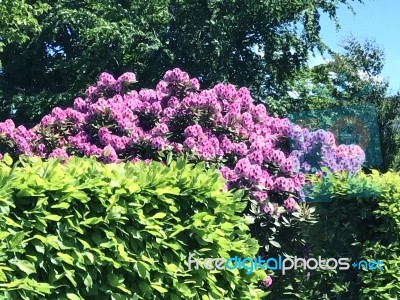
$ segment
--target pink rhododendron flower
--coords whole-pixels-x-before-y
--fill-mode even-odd
[[[285,200],[284,201],[284,205],[285,209],[289,212],[294,212],[296,209],[297,204],[296,200],[291,197],[290,197]]]
[[[270,287],[272,284],[272,278],[269,276],[267,276],[263,283],[263,286],[266,288]]]
[[[278,219],[281,213],[294,211],[298,201],[304,201],[305,196],[302,188],[306,184],[304,174],[313,172],[322,178],[321,166],[335,172],[346,170],[352,172],[359,170],[365,159],[365,153],[358,145],[336,145],[333,133],[322,130],[311,131],[284,119],[269,116],[265,105],[254,103],[249,90],[245,87],[237,88],[231,84],[218,84],[209,89],[200,89],[199,81],[177,68],[166,72],[154,89],[128,90],[136,80],[135,73],[125,73],[116,79],[110,74],[102,72],[96,85],[88,87],[84,97],[75,99],[72,107],[64,109],[57,107],[36,126],[30,129],[20,126],[16,127],[10,119],[0,123],[0,142],[5,152],[46,157],[62,157],[66,159],[72,154],[98,157],[103,162],[110,163],[125,160],[134,162],[138,160],[165,160],[166,154],[171,153],[175,156],[184,152],[192,162],[206,161],[208,166],[218,166],[222,175],[227,181],[225,188],[233,189],[244,188],[250,197],[258,203],[263,213]],[[280,198],[279,203],[285,198],[283,206],[277,205],[275,197],[278,193]]]

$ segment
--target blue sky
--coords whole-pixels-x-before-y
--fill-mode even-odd
[[[341,6],[338,12],[338,16],[341,29],[337,32],[334,24],[327,15],[323,15],[321,20],[322,34],[323,39],[327,45],[339,52],[341,48],[337,45],[344,36],[351,34],[358,39],[373,38],[385,51],[386,62],[382,74],[383,78],[388,79],[390,84],[391,94],[400,90],[400,0],[364,0],[364,4],[356,3],[352,5],[356,14],[354,15],[345,6]],[[316,64],[323,61],[322,57],[318,57],[312,58],[312,64]]]

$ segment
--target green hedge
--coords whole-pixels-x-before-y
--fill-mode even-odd
[[[363,244],[363,256],[382,260],[385,265],[385,271],[377,273],[369,272],[364,272],[359,275],[362,282],[363,288],[362,293],[365,299],[400,299],[400,173],[389,172],[380,176],[374,176],[369,179],[373,181],[381,187],[380,192],[381,194],[378,203],[378,208],[374,209],[374,214],[379,222],[379,226],[373,226],[372,231],[373,238],[370,242]]]
[[[348,270],[311,270],[308,277],[305,270],[292,271],[276,279],[274,288],[268,299],[319,299],[370,299],[400,299],[400,174],[392,172],[381,174],[374,170],[371,174],[359,173],[355,175],[344,174],[329,174],[326,178],[316,180],[311,206],[315,210],[317,223],[311,224],[301,224],[300,232],[309,249],[309,257],[335,258],[346,257],[351,259],[352,263],[363,259],[368,260],[381,260],[384,265],[384,270],[359,270],[352,267]]]
[[[259,299],[263,293],[258,287],[258,282],[265,279],[265,274],[261,271],[246,276],[245,270],[188,270],[187,262],[189,253],[196,253],[197,257],[254,257],[258,250],[258,243],[248,235],[248,225],[240,215],[246,205],[240,201],[241,193],[221,192],[224,182],[216,171],[210,170],[206,171],[203,164],[188,166],[182,158],[166,167],[158,163],[145,164],[141,162],[136,163],[102,165],[91,159],[73,158],[64,165],[54,160],[44,162],[35,158],[23,158],[11,167],[10,159],[6,157],[0,165],[0,299],[102,299]]]

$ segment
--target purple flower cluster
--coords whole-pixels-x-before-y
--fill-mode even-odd
[[[365,160],[365,153],[358,145],[342,145],[336,146],[334,136],[331,132],[327,132],[321,129],[311,133],[309,130],[300,128],[298,125],[294,125],[289,132],[288,137],[293,142],[291,155],[296,158],[301,164],[301,170],[305,172],[309,172],[312,166],[323,166],[327,167],[330,171],[335,172],[346,170],[353,172],[359,169],[362,164]]]
[[[7,145],[18,154],[35,154],[45,157],[62,157],[64,161],[70,155],[95,156],[106,163],[142,159],[154,159],[163,160],[161,153],[171,152],[177,154],[185,151],[193,161],[205,161],[219,167],[222,176],[228,180],[227,188],[245,188],[253,200],[257,202],[265,213],[278,218],[282,207],[290,213],[296,209],[297,201],[302,201],[304,197],[302,187],[306,183],[304,173],[317,172],[323,165],[334,172],[344,170],[352,172],[358,170],[366,158],[361,148],[355,145],[348,146],[342,145],[336,146],[333,134],[322,130],[313,132],[292,123],[287,119],[282,119],[269,116],[265,106],[261,104],[255,105],[247,88],[243,87],[239,89],[230,84],[219,84],[208,90],[200,90],[199,80],[189,78],[188,74],[176,68],[166,73],[154,90],[146,89],[136,91],[129,88],[136,80],[134,73],[126,73],[116,79],[110,74],[102,73],[97,84],[86,89],[86,98],[76,98],[71,109],[54,108],[50,115],[45,116],[37,126],[28,130],[21,126],[16,128],[10,119],[0,124],[0,145]]]

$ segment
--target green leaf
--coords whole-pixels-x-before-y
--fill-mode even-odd
[[[188,228],[189,227],[183,227],[183,226],[179,224],[175,226],[174,229],[177,229],[168,237],[172,238],[179,234],[180,233]]]
[[[128,187],[127,188],[127,189],[130,194],[132,194],[140,190],[140,186],[138,184],[134,183],[130,183]]]
[[[19,228],[24,228],[21,225],[15,222],[11,219],[7,217],[4,217],[5,222],[6,221],[5,223],[8,225]]]
[[[10,241],[10,245],[12,249],[13,248],[16,246],[20,246],[21,242],[24,240],[25,236],[29,234],[31,232],[24,232],[20,231],[15,234]]]
[[[268,242],[275,247],[277,248],[281,248],[281,246],[278,242],[271,240]]]
[[[168,214],[162,212],[158,212],[160,213],[157,213],[153,216],[151,217],[154,219],[161,219],[166,218],[164,217]]]
[[[82,298],[77,295],[73,293],[67,293],[66,295],[68,299],[73,300],[81,300],[84,298]]]
[[[85,252],[86,257],[88,258],[92,265],[94,262],[94,255],[93,254],[89,252]]]
[[[171,152],[169,153],[168,153],[166,161],[166,165],[169,166],[170,166],[171,163],[173,158],[172,152]]]
[[[176,265],[172,263],[170,264],[169,264],[165,262],[164,261],[164,265],[168,273],[172,273],[172,274],[178,271],[179,269]]]
[[[159,292],[163,294],[168,292],[168,290],[157,284],[154,283],[150,285],[152,286],[152,287]]]
[[[76,239],[83,245],[84,249],[91,249],[91,247],[89,243],[82,239],[78,238]]]
[[[103,218],[99,217],[94,217],[87,219],[84,221],[80,222],[81,225],[92,225],[97,224],[104,221]]]
[[[130,295],[132,294],[132,292],[126,288],[127,287],[123,284],[121,284],[117,286],[117,288]]]
[[[10,234],[9,232],[1,231],[0,234],[0,240],[3,240],[7,238]]]
[[[0,269],[0,282],[6,282],[7,280],[6,274],[5,274],[1,268]]]
[[[3,157],[3,161],[4,161],[6,165],[11,166],[13,163],[13,161],[11,157],[7,152]]]
[[[118,276],[112,273],[108,273],[107,276],[107,280],[109,284],[113,287],[117,287],[119,284],[120,279],[119,278]]]
[[[59,252],[58,251],[57,256],[61,258],[61,260],[65,262],[70,265],[74,265],[74,261],[73,257],[69,255],[64,253]]]
[[[45,219],[58,222],[59,221],[63,218],[62,217],[57,215],[48,215],[44,217]]]
[[[136,268],[138,272],[140,277],[150,279],[150,275],[148,271],[150,268],[150,266],[143,262],[139,261],[136,264]]]
[[[64,271],[65,275],[73,285],[75,287],[77,287],[77,284],[74,278],[74,272],[73,270],[69,271],[71,270],[66,270]]]
[[[52,289],[54,289],[54,287],[49,284],[45,283],[39,283],[35,285],[35,290],[41,293],[48,294],[50,294]]]
[[[89,273],[88,273],[85,278],[84,281],[85,286],[89,288],[92,288],[93,286],[93,282],[92,278]]]
[[[10,263],[18,267],[20,270],[28,275],[32,274],[36,272],[36,270],[33,264],[33,263],[30,262],[25,260],[12,260],[14,261],[10,261]]]
[[[66,202],[61,202],[63,203],[56,204],[51,206],[51,208],[56,209],[68,209],[70,206],[70,204]]]

